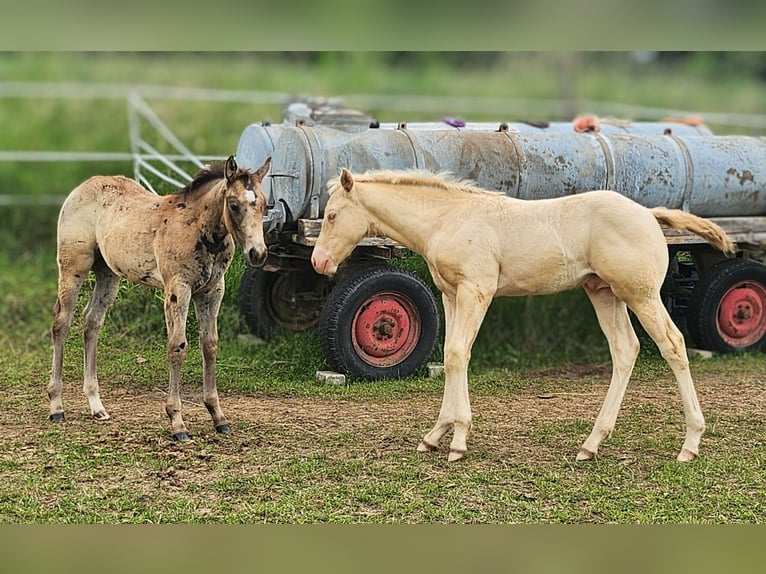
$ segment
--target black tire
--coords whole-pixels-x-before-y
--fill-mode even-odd
[[[743,259],[732,259],[718,263],[701,276],[690,297],[687,314],[687,327],[690,337],[696,345],[704,349],[723,352],[744,352],[766,350],[766,266],[756,261]]]
[[[318,323],[324,299],[329,291],[329,278],[316,274],[312,269],[269,272],[256,268],[245,268],[239,287],[239,308],[251,332],[257,337],[267,340],[282,332],[295,332],[310,329]]]
[[[438,309],[432,292],[415,274],[403,269],[387,266],[361,269],[345,277],[332,289],[325,302],[318,326],[318,332],[327,363],[333,370],[366,379],[402,378],[412,374],[424,365],[431,355],[438,336],[440,323]]]

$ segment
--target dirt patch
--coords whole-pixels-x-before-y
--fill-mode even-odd
[[[658,480],[669,468],[674,480],[687,480],[673,461],[684,438],[683,411],[675,385],[667,373],[644,371],[629,385],[614,435],[603,443],[596,464],[575,465],[574,455],[591,428],[606,392],[610,369],[600,366],[547,369],[510,382],[506,391],[501,379],[470,394],[474,416],[468,455],[458,464],[447,463],[448,435],[434,454],[416,453],[418,442],[436,421],[442,392],[413,392],[411,396],[366,398],[307,398],[222,392],[222,404],[234,430],[228,437],[216,434],[198,392],[186,388],[183,416],[194,440],[189,443],[173,443],[164,409],[165,390],[102,384],[102,397],[113,418],[104,424],[91,420],[81,389],[66,384],[64,395],[67,423],[49,423],[44,388],[5,393],[0,399],[0,480],[10,488],[0,499],[0,522],[441,522],[590,522],[646,520],[757,521],[752,509],[758,507],[764,491],[757,461],[763,454],[766,425],[765,369],[698,373],[695,383],[709,427],[701,444],[702,464],[691,473],[706,484],[695,488],[707,500],[703,509],[698,498],[679,508],[690,485],[674,486]],[[628,495],[623,501],[603,495],[605,483]],[[755,467],[743,480],[742,460]]]
[[[401,439],[401,445],[389,444],[388,448],[413,449],[436,420],[442,396],[418,394],[402,399],[348,400],[328,398],[275,397],[240,394],[221,394],[222,405],[233,426],[233,439],[244,444],[285,440],[308,452],[320,437],[330,434],[353,433],[369,448],[380,448],[380,441],[395,435]],[[469,438],[469,449],[476,445],[487,451],[514,452],[531,463],[545,461],[551,455],[543,449],[531,448],[524,439],[541,427],[560,427],[577,423],[592,425],[607,389],[610,369],[603,366],[568,366],[531,373],[528,378],[541,381],[517,392],[506,394],[471,394],[474,428]],[[158,445],[171,445],[164,408],[165,392],[158,389],[146,391],[102,384],[102,398],[112,417],[108,423],[95,423],[87,413],[87,402],[79,389],[65,385],[64,396],[67,433],[85,433],[81,440],[99,442],[110,439],[121,441],[149,440]],[[701,373],[694,378],[697,392],[707,418],[736,420],[738,416],[766,415],[766,377],[745,373]],[[682,404],[671,375],[662,375],[651,381],[632,381],[627,390],[617,427],[625,416],[637,413],[646,419],[673,420],[680,429],[683,424]],[[0,415],[0,442],[30,441],[52,425],[46,421],[47,403],[44,393],[28,393],[5,398],[17,406],[5,407]],[[216,440],[209,416],[198,395],[186,394],[184,402],[184,419],[192,435],[199,440]],[[570,454],[582,437],[571,436],[570,452],[557,454]]]

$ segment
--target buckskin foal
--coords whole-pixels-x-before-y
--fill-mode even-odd
[[[59,270],[58,291],[52,327],[53,359],[48,392],[50,399],[50,421],[63,421],[62,374],[64,347],[80,290],[91,270],[96,278],[92,293],[84,312],[84,390],[93,418],[102,421],[111,418],[100,399],[96,367],[97,339],[108,309],[117,295],[120,278],[164,290],[164,311],[168,337],[169,391],[166,407],[173,438],[182,441],[191,439],[183,420],[180,393],[180,374],[187,352],[186,327],[189,303],[194,302],[203,360],[203,400],[218,433],[230,433],[230,425],[221,409],[216,384],[216,359],[218,343],[217,318],[224,291],[224,275],[232,260],[236,242],[241,246],[247,265],[262,265],[267,255],[262,222],[267,202],[260,185],[269,168],[270,158],[255,172],[239,168],[233,156],[225,162],[218,162],[200,171],[187,186],[175,193],[162,196],[151,193],[134,180],[120,176],[94,176],[75,188],[63,203],[58,221],[57,256]]]

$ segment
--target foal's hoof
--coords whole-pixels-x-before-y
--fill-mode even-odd
[[[593,460],[595,457],[595,453],[589,450],[584,448],[580,448],[576,456],[576,460],[580,462],[589,461]]]
[[[215,426],[215,428],[216,432],[220,434],[227,435],[231,433],[231,427],[229,423],[222,423],[222,424]]]
[[[438,447],[436,445],[432,445],[423,441],[421,441],[417,447],[417,451],[422,453],[435,451]]]
[[[111,419],[110,415],[105,411],[100,411],[92,414],[93,418],[98,421],[101,422],[107,421]]]
[[[466,450],[450,449],[448,456],[448,462],[454,462],[459,460],[463,458],[466,453]]]
[[[58,413],[53,413],[49,415],[49,420],[52,422],[65,422],[65,417],[64,412],[56,412]]]
[[[696,458],[696,454],[684,448],[679,453],[677,457],[677,462],[688,462],[692,461]]]
[[[185,429],[184,431],[180,431],[172,435],[173,439],[178,442],[187,442],[191,440],[191,436],[189,434]]]

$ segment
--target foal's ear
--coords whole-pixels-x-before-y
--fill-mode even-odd
[[[238,171],[238,166],[234,156],[230,156],[225,162],[224,171],[224,175],[228,183],[232,183],[235,179]]]
[[[257,170],[255,175],[262,181],[269,169],[271,161],[270,155],[265,161],[263,165]]]
[[[354,184],[353,176],[346,168],[342,168],[340,178],[340,182],[343,188],[348,192],[350,192]]]

